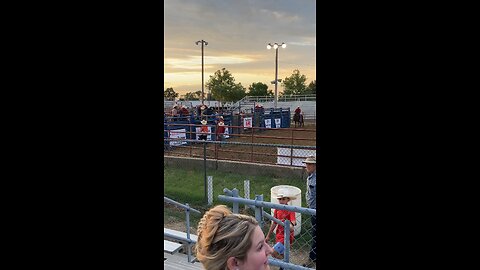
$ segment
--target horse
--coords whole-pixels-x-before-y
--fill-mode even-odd
[[[302,113],[295,113],[293,119],[295,123],[295,127],[297,127],[297,123],[299,123],[299,127],[304,127],[304,118]]]

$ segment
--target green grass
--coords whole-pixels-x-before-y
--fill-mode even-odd
[[[272,187],[279,185],[289,185],[297,187],[301,189],[303,194],[305,191],[305,181],[301,180],[290,179],[260,176],[248,176],[241,174],[226,173],[217,171],[207,171],[207,176],[213,176],[213,204],[228,204],[217,199],[219,195],[225,195],[223,191],[224,188],[232,189],[237,188],[241,197],[244,197],[244,180],[250,180],[250,198],[254,199],[255,195],[263,194],[264,201],[270,201],[270,191]],[[164,188],[165,196],[183,204],[187,203],[192,207],[201,210],[208,209],[204,195],[204,174],[203,170],[187,170],[183,168],[164,167]],[[302,201],[302,207],[306,207],[303,199]]]
[[[244,197],[244,180],[250,180],[250,198],[254,200],[255,196],[263,194],[264,201],[270,202],[270,198],[271,188],[278,185],[289,185],[297,187],[302,190],[302,198],[305,191],[305,181],[291,179],[260,176],[247,176],[244,171],[240,174],[227,173],[216,171],[207,171],[207,176],[213,176],[213,205],[224,204],[231,208],[233,204],[218,200],[218,195],[225,195],[223,188],[233,189],[238,188],[240,197]],[[204,170],[187,170],[184,168],[164,166],[164,195],[169,198],[183,204],[188,203],[191,207],[200,211],[203,213],[213,206],[208,206],[204,197]],[[164,220],[168,222],[185,221],[185,214],[183,209],[168,206],[164,208]],[[191,212],[190,218],[193,227],[195,227],[202,216]],[[302,201],[302,207],[306,207],[304,199]],[[240,205],[241,212],[244,209],[244,205]]]

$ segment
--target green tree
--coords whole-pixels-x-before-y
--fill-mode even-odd
[[[273,96],[274,94],[272,90],[268,90],[268,85],[267,85],[263,83],[259,82],[257,83],[252,83],[249,87],[249,91],[247,94],[250,96]]]
[[[295,69],[290,77],[287,77],[283,80],[282,85],[284,87],[283,96],[296,95],[301,95],[306,93],[306,81],[307,79],[305,75],[301,75],[299,70]]]
[[[164,92],[164,98],[165,98],[169,100],[173,100],[179,96],[179,94],[174,91],[173,88],[169,87],[171,88],[167,88]]]
[[[246,90],[240,83],[236,85],[227,93],[227,97],[225,101],[231,102],[235,102],[241,99],[246,96]]]
[[[215,72],[213,76],[211,74],[209,80],[206,84],[206,86],[210,91],[213,99],[217,100],[221,102],[235,102],[242,98],[246,95],[244,87],[240,83],[236,84],[234,78],[230,72],[224,68]]]
[[[201,91],[196,91],[194,92],[187,92],[185,95],[185,100],[200,100],[201,95]]]
[[[202,96],[202,92],[201,90],[197,90],[199,91],[194,92],[195,96],[198,100],[200,100]],[[203,98],[205,99],[205,94],[204,92]]]
[[[316,93],[316,80],[313,80],[308,86],[306,90],[306,94],[308,94],[315,95]]]
[[[197,100],[194,93],[190,92],[188,92],[184,95],[184,99],[187,100]]]

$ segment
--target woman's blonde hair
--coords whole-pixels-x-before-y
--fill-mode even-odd
[[[200,221],[197,228],[198,240],[195,247],[196,257],[203,265],[208,270],[223,270],[227,269],[227,258],[234,257],[242,261],[246,259],[248,251],[252,244],[252,235],[258,223],[253,217],[246,215],[238,214],[234,214],[224,205],[217,205],[206,212]]]

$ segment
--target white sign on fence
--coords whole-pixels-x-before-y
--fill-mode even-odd
[[[200,131],[201,129],[200,127],[196,127],[196,140],[200,140],[199,137],[201,135]],[[212,139],[212,138],[211,134],[208,134],[207,137],[207,141],[211,141]],[[212,127],[208,126],[208,133],[211,133],[212,131],[211,132],[211,128]]]
[[[281,126],[281,119],[280,118],[276,118],[275,121],[275,128],[280,128]]]
[[[225,126],[224,138],[229,138],[230,137],[229,134],[229,130],[228,126]]]
[[[265,119],[265,127],[267,128],[271,128],[271,119]]]
[[[170,139],[186,139],[186,130],[184,129],[178,129],[176,130],[170,130],[169,135]],[[171,140],[170,143],[171,146],[176,146],[184,144],[186,144],[186,142],[185,141],[177,140]]]
[[[277,164],[286,165],[300,166],[304,166],[304,165],[303,161],[309,156],[316,156],[316,150],[302,149],[281,148],[277,148]],[[291,157],[293,157],[293,161],[292,159]]]
[[[243,119],[243,124],[244,128],[251,128],[252,126],[252,117],[247,117]]]

